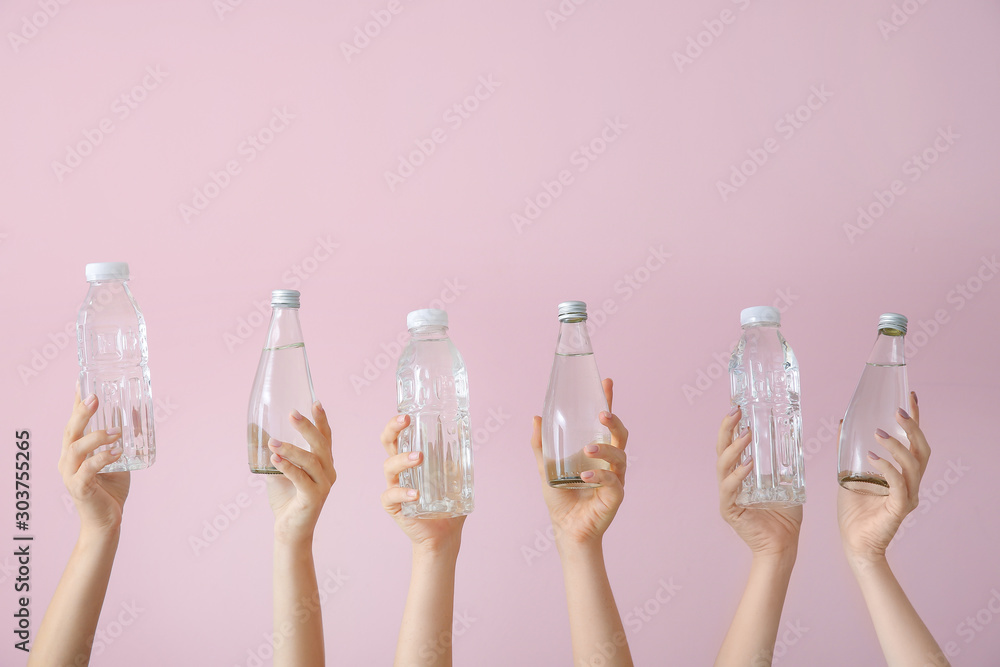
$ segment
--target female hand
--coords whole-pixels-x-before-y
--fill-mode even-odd
[[[741,418],[741,410],[737,407],[723,418],[718,434],[717,445],[717,474],[719,489],[721,515],[750,548],[754,556],[782,556],[796,553],[803,511],[801,506],[783,509],[748,509],[735,504],[744,479],[750,474],[754,464],[752,459],[745,465],[739,465],[740,456],[753,439],[751,431],[734,439],[735,429]]]
[[[117,427],[84,434],[85,427],[98,408],[98,399],[93,393],[81,402],[78,388],[75,395],[73,411],[65,429],[58,469],[80,515],[82,531],[91,529],[103,531],[120,529],[124,503],[129,492],[130,475],[128,471],[99,474],[101,469],[119,459],[123,452],[120,442],[113,447],[96,453],[88,459],[87,456],[99,448],[119,440],[122,431]]]
[[[441,519],[419,519],[403,516],[401,503],[418,500],[420,491],[399,487],[399,476],[402,471],[419,466],[423,461],[423,454],[419,452],[398,452],[398,435],[410,422],[409,416],[401,414],[391,419],[387,424],[381,436],[381,441],[389,457],[384,464],[384,470],[387,486],[381,497],[383,507],[412,542],[414,547],[433,552],[447,552],[457,554],[461,540],[461,533],[466,516]]]
[[[293,426],[309,443],[311,451],[271,438],[268,442],[272,463],[283,475],[269,475],[268,484],[269,501],[275,516],[275,540],[286,543],[311,541],[321,510],[337,476],[332,455],[332,436],[326,413],[319,401],[312,405],[313,422],[294,410],[289,418]]]
[[[906,515],[917,507],[919,486],[930,456],[930,448],[919,426],[919,409],[915,392],[910,393],[910,414],[899,408],[895,419],[905,432],[910,444],[909,449],[880,429],[872,436],[889,451],[898,465],[899,470],[889,461],[869,452],[869,460],[874,468],[883,474],[889,486],[889,494],[885,496],[864,495],[842,488],[838,489],[838,516],[843,546],[848,557],[854,565],[884,558],[886,549]]]
[[[602,412],[599,418],[601,423],[610,429],[612,444],[593,444],[585,446],[583,453],[587,458],[600,459],[610,463],[610,470],[593,470],[581,472],[581,478],[586,481],[599,483],[598,487],[579,489],[560,489],[551,487],[547,481],[542,450],[541,417],[534,417],[531,444],[542,481],[543,497],[548,508],[558,542],[565,540],[575,543],[600,541],[616,514],[623,500],[627,461],[625,449],[629,433],[618,417],[609,412]],[[613,383],[610,378],[603,381],[603,386],[610,411],[613,397]]]

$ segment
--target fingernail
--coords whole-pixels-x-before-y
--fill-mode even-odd
[[[397,416],[396,421],[399,425],[405,423],[406,418],[406,414],[399,414],[401,415]]]
[[[735,416],[739,410],[740,408],[738,405],[734,406],[728,414],[727,416]]]
[[[281,458],[279,454],[273,453],[271,457],[271,461],[276,464],[281,462]]]
[[[599,449],[597,445],[591,444],[584,447],[584,451],[588,453],[596,453]]]
[[[609,420],[611,419],[611,414],[607,411],[603,411],[599,414],[602,419]]]
[[[116,442],[110,449],[110,453],[115,456],[117,456],[121,454],[123,450],[122,449],[120,442]]]
[[[915,391],[911,391],[911,394],[913,398],[914,403],[917,404],[918,402],[918,400],[917,395]]]
[[[324,409],[320,401],[316,400],[314,404],[314,408],[318,411],[320,412],[324,412]]]
[[[280,442],[278,441],[274,438],[270,438],[267,444],[271,448],[278,449],[280,446]]]
[[[743,465],[747,467],[749,467],[753,464],[754,460],[753,460],[752,456],[749,456]]]
[[[418,460],[420,456],[420,452],[414,451],[415,452],[410,452],[408,458],[409,460],[414,461]]]
[[[85,398],[84,403],[88,408],[93,406],[97,402],[97,398],[95,394],[91,393]]]
[[[876,434],[879,438],[886,439],[890,438],[889,434],[880,428],[876,428]]]
[[[585,471],[581,473],[581,479],[586,480],[593,478],[595,473],[592,471]]]
[[[868,453],[868,458],[873,461],[877,461],[881,459],[880,458],[879,456],[873,452],[869,450]]]
[[[291,415],[294,420],[298,421],[303,419],[303,415],[296,410],[293,410]]]
[[[911,418],[908,412],[902,408],[898,408],[898,413],[902,418],[907,420],[911,419]]]
[[[417,494],[417,491],[413,489],[409,489],[406,494],[409,498],[416,498]]]
[[[106,432],[108,436],[116,436],[120,434],[121,432],[121,428],[116,426],[107,429]]]

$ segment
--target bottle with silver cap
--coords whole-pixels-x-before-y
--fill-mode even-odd
[[[583,448],[590,444],[611,444],[610,430],[598,421],[600,413],[609,409],[588,332],[586,304],[581,301],[568,301],[559,304],[558,315],[560,326],[553,365],[542,414],[542,435],[543,457],[547,480],[551,487],[569,489],[593,487],[597,483],[585,482],[581,477],[581,473],[588,470],[606,470],[611,468],[605,460],[585,456]]]
[[[871,450],[882,458],[893,459],[875,437],[875,429],[881,429],[908,447],[910,442],[896,420],[896,409],[908,410],[909,391],[905,357],[905,337],[908,321],[905,316],[895,313],[887,313],[880,316],[876,341],[845,415],[839,442],[838,480],[843,488],[869,495],[889,495],[888,484],[883,475],[870,464],[867,455]]]
[[[248,457],[251,472],[261,474],[281,474],[270,462],[271,453],[267,445],[270,438],[289,443],[308,451],[310,447],[306,439],[293,428],[290,417],[294,409],[309,418],[315,398],[301,327],[299,322],[300,292],[293,290],[273,290],[272,295],[272,311],[265,344],[260,359],[250,398],[248,413]]]
[[[397,412],[410,416],[410,424],[398,435],[399,452],[421,452],[424,458],[417,467],[403,471],[400,476],[400,487],[418,490],[418,499],[401,504],[404,516],[433,519],[463,516],[474,510],[473,461],[469,407],[469,387],[467,370],[459,352],[448,336],[448,314],[441,309],[424,309],[408,313],[407,320],[410,340],[402,353],[397,366]]]
[[[759,306],[741,310],[742,335],[731,356],[729,366],[732,405],[741,409],[741,418],[735,429],[735,438],[751,431],[751,442],[742,454],[741,464],[753,458],[754,466],[744,481],[736,501],[738,506],[766,509],[792,507],[803,504],[806,500],[802,438],[799,367],[794,352],[780,332],[781,320],[780,312],[773,307]]]
[[[150,467],[155,461],[154,413],[148,358],[147,330],[144,318],[127,284],[130,277],[128,264],[123,262],[87,263],[85,273],[90,288],[78,313],[77,334],[81,398],[95,393],[99,400],[99,408],[88,424],[85,432],[120,427],[122,436],[110,446],[103,446],[91,454],[122,444],[123,452],[119,459],[103,468],[102,473],[136,470]]]

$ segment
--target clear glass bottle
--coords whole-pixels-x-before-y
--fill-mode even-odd
[[[155,462],[154,411],[148,362],[147,332],[144,318],[127,284],[130,276],[128,264],[123,262],[87,263],[85,273],[90,288],[78,313],[77,332],[80,390],[82,399],[92,393],[99,398],[99,408],[86,427],[86,432],[114,427],[121,427],[122,434],[119,440],[124,452],[118,460],[104,467],[100,472],[114,472],[147,468]],[[114,444],[98,448],[94,453],[111,448]]]
[[[399,452],[423,452],[423,461],[417,467],[404,471],[400,476],[400,487],[419,490],[418,500],[403,503],[402,509],[404,516],[430,519],[455,517],[470,514],[474,508],[473,461],[469,407],[469,390],[467,370],[459,352],[448,336],[448,317],[445,311],[437,309],[424,309],[408,313],[407,322],[410,339],[399,360],[397,371],[397,391],[398,413],[410,415],[410,424],[398,435]]]
[[[568,301],[559,304],[558,315],[560,326],[554,360],[542,414],[542,438],[544,466],[549,485],[556,488],[582,488],[599,486],[595,483],[582,481],[581,473],[588,470],[608,470],[611,466],[602,459],[588,458],[582,449],[592,443],[611,444],[611,433],[599,420],[600,413],[609,409],[586,326],[587,318],[586,304],[581,301]]]
[[[248,458],[251,472],[261,474],[281,474],[270,462],[271,453],[267,445],[270,438],[289,443],[309,451],[310,445],[293,427],[289,417],[294,409],[311,420],[311,406],[316,401],[299,319],[300,293],[295,290],[273,290],[272,295],[272,314],[250,398],[248,413]]]
[[[741,419],[736,427],[734,436],[744,435],[749,428],[752,434],[751,443],[743,453],[741,463],[753,457],[754,467],[744,482],[736,501],[737,505],[755,508],[779,508],[800,505],[805,502],[804,455],[802,448],[799,369],[795,355],[780,331],[780,311],[771,307],[760,306],[744,309],[741,313],[742,335],[731,356],[729,367],[732,405],[741,407]]]
[[[888,484],[883,475],[874,468],[868,459],[868,451],[872,451],[881,457],[893,461],[892,456],[875,438],[875,431],[880,428],[908,447],[910,442],[896,420],[896,409],[908,410],[909,391],[905,359],[905,337],[908,322],[906,316],[887,312],[880,317],[876,341],[845,415],[839,442],[838,481],[846,489],[869,495],[889,495]]]

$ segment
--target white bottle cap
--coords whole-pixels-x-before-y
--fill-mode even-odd
[[[410,312],[407,316],[407,328],[411,329],[422,326],[448,326],[448,316],[445,310],[437,309],[422,309]]]
[[[88,263],[85,270],[86,280],[90,282],[112,280],[129,280],[129,268],[127,262],[104,262],[102,263]]]
[[[769,323],[780,325],[781,320],[780,313],[776,308],[765,306],[758,306],[754,307],[746,308],[741,311],[741,326],[747,326],[748,324]]]

